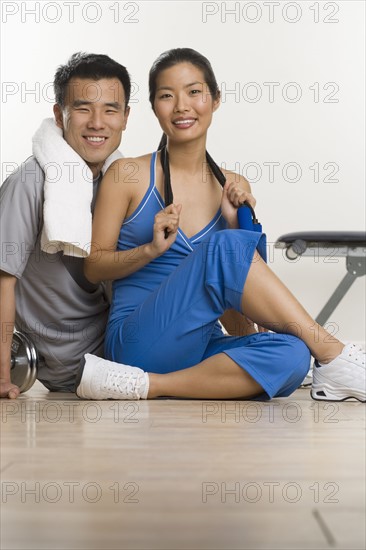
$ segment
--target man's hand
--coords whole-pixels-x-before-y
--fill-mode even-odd
[[[4,398],[15,399],[19,396],[20,392],[20,388],[11,382],[12,381],[0,379],[0,398]]]

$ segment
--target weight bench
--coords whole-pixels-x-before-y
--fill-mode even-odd
[[[299,256],[326,257],[332,258],[337,257],[346,257],[346,268],[347,272],[329,299],[315,319],[320,325],[324,325],[357,278],[366,274],[366,232],[313,232],[298,232],[285,234],[278,238],[275,244],[275,248],[280,248],[285,249],[286,257],[291,260],[296,260]]]

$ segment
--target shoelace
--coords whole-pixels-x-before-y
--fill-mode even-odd
[[[365,367],[365,357],[366,353],[361,346],[353,344],[352,345],[348,351],[348,356],[350,357],[358,363],[359,361],[363,367],[364,365]]]
[[[104,384],[104,389],[111,390],[116,393],[122,390],[127,393],[128,396],[138,397],[138,379],[135,373],[131,372],[127,372],[109,371],[106,380]]]

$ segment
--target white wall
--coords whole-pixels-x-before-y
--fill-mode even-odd
[[[302,2],[120,2],[114,1],[92,2],[80,0],[73,2],[2,2],[2,169],[3,178],[11,163],[18,164],[31,153],[31,137],[43,117],[51,116],[53,100],[51,84],[56,67],[76,51],[106,53],[127,66],[135,83],[130,121],[123,139],[123,154],[134,156],[153,150],[159,141],[160,130],[148,104],[147,73],[154,59],[165,49],[184,46],[196,48],[210,59],[222,89],[223,103],[216,115],[210,132],[208,148],[216,161],[247,175],[258,201],[257,213],[264,225],[270,243],[283,233],[301,230],[363,230],[365,225],[364,58],[364,27],[365,5],[363,1]],[[328,259],[302,258],[300,262],[290,264],[277,249],[270,264],[314,317],[346,271],[343,258],[331,264]],[[338,337],[363,341],[365,329],[365,277],[358,280],[331,318]]]

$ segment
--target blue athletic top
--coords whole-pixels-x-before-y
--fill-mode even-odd
[[[194,236],[188,238],[180,228],[174,243],[164,254],[153,260],[142,268],[128,276],[113,282],[113,296],[109,320],[109,325],[122,320],[135,310],[137,306],[145,300],[197,245],[205,241],[212,233],[226,228],[227,224],[219,209],[211,222]],[[165,207],[164,201],[155,185],[156,173],[156,163],[157,153],[153,152],[151,160],[150,169],[150,184],[141,202],[135,211],[129,217],[125,219],[120,231],[117,249],[122,251],[131,250],[130,261],[134,261],[134,248],[153,241],[153,228],[155,215]],[[124,261],[129,261],[128,256]]]

